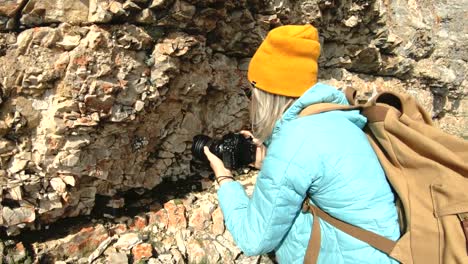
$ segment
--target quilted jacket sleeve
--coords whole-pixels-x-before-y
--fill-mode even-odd
[[[258,176],[255,188],[251,198],[247,196],[243,187],[239,182],[230,182],[222,185],[218,191],[218,196],[221,208],[224,214],[226,226],[233,236],[237,246],[248,256],[264,254],[273,251],[280,243],[291,227],[293,222],[300,210],[307,191],[311,183],[313,176],[291,160],[286,162],[281,158],[269,155],[265,158],[262,169]]]

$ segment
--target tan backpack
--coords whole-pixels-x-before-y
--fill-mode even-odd
[[[300,116],[304,116],[334,110],[349,110],[358,109],[369,120],[364,130],[384,169],[388,180],[395,192],[402,236],[396,242],[371,232],[349,224],[334,218],[315,206],[305,203],[303,208],[314,214],[313,228],[304,263],[309,264],[316,263],[320,248],[320,227],[316,219],[318,217],[346,233],[373,246],[402,263],[441,263],[445,264],[456,263],[468,263],[468,141],[445,133],[433,125],[429,116],[413,98],[407,95],[386,92],[380,94],[365,105],[345,106],[329,104],[320,104],[312,105],[302,111]],[[349,102],[354,105],[355,90],[345,90]]]

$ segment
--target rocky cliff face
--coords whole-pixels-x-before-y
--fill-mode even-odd
[[[283,24],[313,23],[319,30],[322,44],[320,80],[341,88],[351,86],[359,91],[359,98],[363,100],[376,91],[393,90],[413,94],[432,115],[437,124],[447,132],[467,138],[467,53],[468,30],[464,25],[468,0],[446,1],[328,0],[281,1],[241,0],[96,0],[76,1],[54,0],[0,0],[0,182],[2,187],[0,224],[12,236],[22,227],[38,228],[57,219],[89,214],[94,206],[97,195],[112,196],[131,189],[152,189],[164,179],[184,179],[190,176],[190,150],[192,137],[200,132],[213,136],[248,127],[248,101],[242,90],[249,88],[245,78],[249,59],[270,29]],[[114,202],[112,206],[121,207],[124,203]]]

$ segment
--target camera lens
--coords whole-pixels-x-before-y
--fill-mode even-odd
[[[204,146],[210,147],[210,144],[211,146],[213,139],[205,135],[196,135],[193,139],[192,152],[193,156],[197,159],[203,161],[207,161],[206,155],[204,153],[204,149],[203,151]]]
[[[194,164],[197,163],[201,165],[209,165],[209,161],[204,153],[204,147],[207,146],[213,154],[222,160],[226,168],[231,169],[237,169],[252,163],[255,159],[256,146],[252,143],[252,139],[246,138],[242,135],[238,133],[229,133],[224,135],[221,140],[215,140],[208,136],[200,134],[195,136],[193,139],[192,150],[193,159],[192,160]]]

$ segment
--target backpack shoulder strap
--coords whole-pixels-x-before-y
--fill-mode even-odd
[[[345,89],[344,87],[343,93],[345,94],[346,98],[350,105],[356,105],[356,98],[357,92],[354,88],[350,87],[346,87]]]
[[[320,230],[320,226],[318,223],[318,217],[336,228],[349,235],[368,244],[390,256],[390,255],[396,244],[396,242],[378,234],[347,223],[331,216],[319,208],[308,203],[308,199],[307,197],[302,209],[309,211],[314,215],[312,232],[306,252],[306,257],[304,260],[304,264],[313,264],[317,263],[321,240]]]

